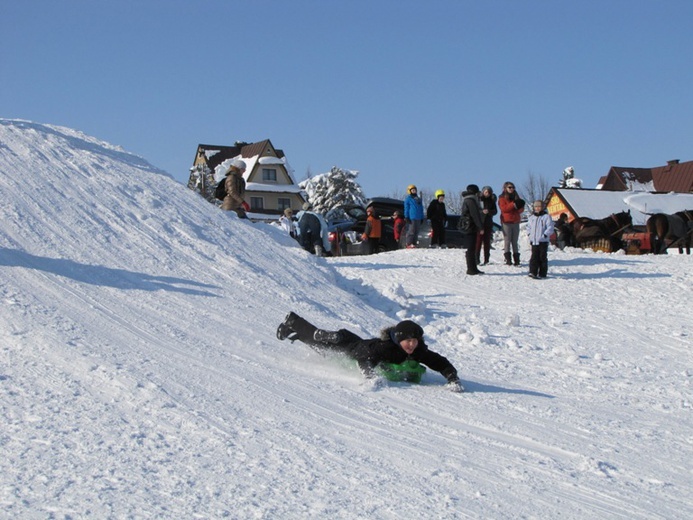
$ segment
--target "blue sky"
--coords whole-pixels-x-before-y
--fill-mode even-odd
[[[555,182],[569,164],[589,188],[612,166],[653,167],[672,159],[693,160],[691,120],[692,110],[693,1],[433,0],[270,1],[92,0],[0,0],[0,116],[70,127],[121,146],[186,182],[198,143],[230,145],[237,140],[256,141],[268,138],[284,151],[299,180],[337,166],[361,171],[358,179],[368,197],[401,193],[410,182],[424,189],[460,190],[470,183],[493,186],[497,192],[506,179],[522,184],[529,172]]]

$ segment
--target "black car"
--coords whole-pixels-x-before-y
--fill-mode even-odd
[[[333,256],[348,256],[365,254],[366,250],[361,238],[365,228],[367,217],[366,209],[370,206],[374,208],[382,223],[382,236],[377,250],[381,252],[394,250],[400,248],[394,237],[393,214],[396,209],[403,213],[403,202],[397,199],[383,198],[368,199],[366,207],[358,205],[343,205],[329,211],[325,217],[327,221],[332,253]]]
[[[449,248],[462,248],[462,234],[458,227],[458,226],[461,215],[447,215],[445,230],[446,246]],[[419,229],[418,242],[417,247],[422,248],[427,248],[431,246],[431,236],[432,230],[430,225],[430,221],[425,220]],[[493,225],[493,231],[494,233],[502,229],[500,225],[494,222]]]

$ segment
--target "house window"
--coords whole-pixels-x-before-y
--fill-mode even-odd
[[[277,182],[277,173],[276,169],[267,168],[263,168],[262,171],[262,176],[263,182]]]
[[[289,198],[278,198],[278,209],[282,211],[286,209],[287,208],[291,208],[291,199]]]
[[[250,205],[251,209],[259,210],[264,209],[264,199],[261,197],[251,197],[250,200]]]

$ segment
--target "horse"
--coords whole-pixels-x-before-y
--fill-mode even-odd
[[[666,254],[668,248],[674,246],[678,246],[679,253],[682,254],[684,245],[686,249],[686,254],[690,254],[693,231],[693,210],[686,210],[669,215],[662,213],[657,213],[650,216],[646,223],[646,228],[651,237],[652,251],[655,254]]]
[[[610,243],[611,252],[622,248],[621,239],[624,230],[632,225],[632,217],[629,210],[613,214],[602,219],[593,219],[586,217],[578,217],[571,222],[571,225],[576,244],[580,246],[588,242],[604,239]]]

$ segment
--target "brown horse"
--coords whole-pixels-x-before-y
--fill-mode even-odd
[[[647,231],[651,235],[652,252],[655,254],[665,254],[668,248],[674,246],[678,246],[679,253],[682,254],[684,245],[686,249],[686,254],[690,254],[693,231],[693,210],[686,210],[670,215],[662,213],[654,214],[648,218],[646,225]]]
[[[573,233],[577,246],[581,248],[585,243],[603,239],[610,241],[612,251],[622,248],[621,237],[625,229],[632,225],[632,217],[629,211],[622,211],[611,215],[602,219],[597,220],[586,217],[581,217],[574,219],[571,223]]]

